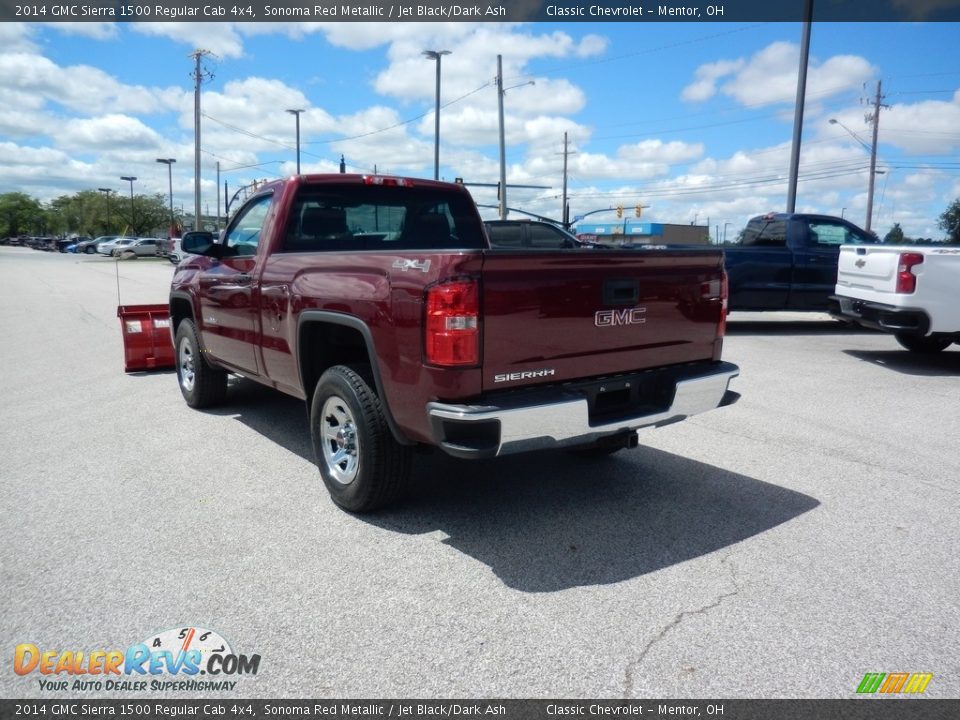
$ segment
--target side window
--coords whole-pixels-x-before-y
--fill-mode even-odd
[[[742,236],[741,244],[745,246],[762,247],[786,247],[786,222],[782,220],[771,220],[769,221],[758,221],[749,223]]]
[[[838,246],[852,241],[853,235],[847,226],[840,224],[821,221],[808,223],[808,234],[810,245],[829,246]]]
[[[844,244],[874,244],[879,241],[876,237],[844,224],[823,222],[809,222],[809,233],[810,243],[822,246],[832,246]]]
[[[499,223],[486,226],[492,247],[520,247],[522,244],[522,226],[509,224]]]
[[[542,224],[531,224],[529,227],[530,244],[532,248],[551,249],[557,249],[575,247],[574,243],[558,229]]]
[[[260,241],[260,237],[272,202],[272,195],[266,195],[256,199],[242,209],[231,224],[224,241],[224,246],[228,249],[226,256],[242,256],[255,254]]]

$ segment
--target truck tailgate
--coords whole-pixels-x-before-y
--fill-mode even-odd
[[[720,292],[723,259],[720,251],[595,251],[575,252],[486,252],[483,265],[483,389],[492,390],[602,376],[714,358],[718,350],[717,327],[723,311]]]
[[[897,272],[902,248],[887,248],[872,246],[857,246],[847,245],[841,247],[838,263],[837,291],[841,292],[845,289],[878,293],[896,293]]]

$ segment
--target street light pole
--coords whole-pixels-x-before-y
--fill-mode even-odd
[[[174,220],[172,190],[172,164],[176,162],[176,159],[170,158],[158,158],[155,162],[166,164],[168,168],[169,201],[170,221],[168,231],[168,239],[173,237]]]
[[[425,57],[436,60],[436,91],[435,114],[435,142],[434,165],[434,180],[439,180],[439,147],[440,125],[441,72],[441,59],[443,55],[451,54],[451,51],[445,50],[428,50],[421,52]]]
[[[497,76],[496,76],[498,99],[499,137],[499,154],[500,166],[499,201],[500,209],[499,216],[501,220],[505,220],[507,216],[506,181],[505,152],[505,139],[503,99],[504,93],[502,71],[502,55],[497,54]]]
[[[109,228],[111,212],[110,201],[111,194],[115,191],[109,188],[98,188],[98,191],[104,193],[106,198],[107,220],[104,226],[104,233],[109,232]]]
[[[131,219],[131,226],[135,231],[134,224],[134,205],[133,186],[133,182],[138,178],[134,176],[121,176],[120,179],[129,182],[130,186]]]
[[[305,111],[302,109],[287,109],[286,112],[294,115],[296,119],[296,153],[297,175],[300,175],[301,171],[300,152],[300,113]]]

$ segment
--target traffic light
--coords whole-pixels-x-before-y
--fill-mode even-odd
[[[616,214],[617,218],[622,218],[623,216],[624,208],[622,204],[621,204],[616,207]]]
[[[641,203],[638,202],[635,207],[635,217],[640,218],[642,214],[642,207]]]

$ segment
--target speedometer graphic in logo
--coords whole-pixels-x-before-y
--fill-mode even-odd
[[[217,632],[209,629],[193,626],[184,626],[166,630],[152,635],[142,641],[152,653],[170,652],[173,657],[184,656],[188,653],[200,653],[199,661],[194,664],[202,668],[206,667],[210,656],[216,654],[225,656],[234,654],[229,643]],[[201,675],[206,673],[201,669]]]

